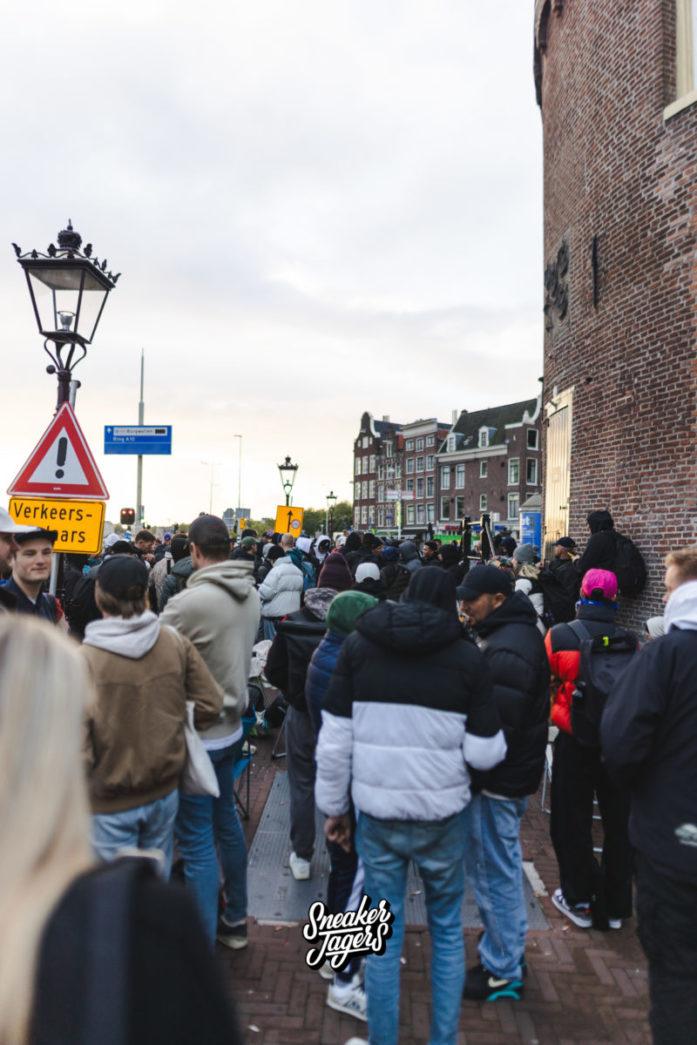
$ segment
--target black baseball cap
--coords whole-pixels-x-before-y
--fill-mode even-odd
[[[139,557],[128,554],[113,554],[103,562],[99,568],[97,576],[97,581],[101,590],[105,593],[119,600],[130,601],[142,598],[147,590],[148,582],[148,569]]]
[[[13,534],[13,538],[17,544],[21,545],[28,542],[38,540],[48,540],[52,545],[57,540],[58,532],[41,528],[37,528],[28,532],[18,532]]]
[[[564,536],[555,541],[555,546],[560,546],[564,548],[569,550],[573,550],[576,546],[576,542],[569,537]]]
[[[507,596],[513,593],[513,580],[508,572],[491,565],[480,565],[472,568],[466,576],[462,584],[457,589],[457,599],[463,601],[473,601],[483,594],[503,594]]]

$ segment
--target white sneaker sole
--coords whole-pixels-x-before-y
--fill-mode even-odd
[[[311,879],[311,865],[308,861],[306,867],[297,867],[292,860],[289,860],[289,867],[292,875],[296,881],[305,881]]]
[[[319,968],[319,975],[325,980],[329,981],[333,981],[334,975],[330,965],[326,963]]]
[[[336,1000],[328,993],[326,1005],[336,1011],[352,1017],[367,1023],[367,1013],[360,1010],[355,1006],[348,1003],[342,1003]]]
[[[565,906],[558,899],[554,893],[552,899],[553,904],[559,911],[579,928],[588,929],[592,928],[592,918],[577,914]]]

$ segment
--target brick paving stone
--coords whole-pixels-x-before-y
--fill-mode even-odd
[[[603,1045],[625,1041],[636,1045],[651,1043],[646,1016],[648,1007],[646,966],[633,923],[618,932],[582,931],[571,925],[554,909],[550,897],[557,885],[556,864],[549,837],[549,817],[540,811],[538,798],[531,798],[523,826],[524,858],[532,860],[550,895],[539,899],[551,930],[529,933],[527,951],[529,972],[524,999],[519,1003],[508,1001],[492,1004],[462,1003],[458,1045],[501,1045],[519,1042],[528,1045]],[[366,1024],[330,1010],[326,1005],[327,982],[306,966],[302,926],[259,925],[250,919],[248,949],[235,953],[219,946],[217,955],[231,995],[236,1002],[247,1045],[343,1045],[351,1036],[368,1037]],[[425,1045],[430,1018],[430,940],[425,926],[406,930],[402,972],[400,1045]],[[270,762],[273,738],[258,738],[252,768],[251,816],[244,824],[248,844],[253,837],[276,772],[285,770],[283,762]],[[467,965],[477,962],[476,931],[466,932]]]

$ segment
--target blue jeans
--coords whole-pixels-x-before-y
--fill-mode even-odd
[[[424,883],[428,922],[432,944],[431,974],[432,994],[432,1013],[429,1045],[455,1045],[465,973],[461,912],[464,889],[464,811],[442,821],[381,821],[361,812],[358,820],[356,845],[365,869],[365,890],[374,907],[382,898],[388,900],[394,915],[393,932],[383,956],[369,955],[366,964],[366,984],[370,1045],[397,1045],[399,1038],[399,996],[400,962],[404,933],[404,904],[409,860],[414,860]]]
[[[111,814],[93,814],[92,819],[92,841],[94,850],[103,861],[114,860],[124,848],[160,849],[164,857],[162,872],[165,878],[169,878],[172,863],[174,826],[178,804],[178,793],[176,789],[167,795],[155,801],[120,812]]]
[[[479,958],[485,968],[498,978],[516,980],[522,977],[527,921],[523,885],[522,853],[520,843],[520,823],[527,804],[526,799],[496,799],[483,794],[476,794],[466,809],[466,860],[468,876],[472,885],[485,931],[479,945]]]
[[[237,811],[234,793],[234,766],[240,755],[243,739],[231,745],[209,753],[216,772],[221,797],[180,794],[180,805],[175,828],[178,846],[183,860],[185,881],[196,901],[206,934],[211,946],[215,943],[218,918],[220,876],[218,858],[219,853],[224,880],[226,903],[223,916],[228,923],[233,924],[244,921],[247,911],[247,852],[243,830]]]

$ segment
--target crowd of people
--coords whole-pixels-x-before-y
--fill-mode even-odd
[[[312,878],[317,808],[323,814],[330,867],[327,908],[333,914],[356,910],[363,895],[388,901],[395,921],[384,954],[350,958],[343,968],[324,967],[328,1006],[368,1024],[370,1045],[396,1045],[399,1039],[399,983],[408,867],[413,862],[423,880],[431,941],[431,1045],[455,1044],[462,1001],[520,1000],[525,994],[527,921],[520,831],[528,799],[551,774],[551,836],[560,875],[552,903],[576,928],[621,931],[638,907],[640,938],[649,962],[652,1030],[657,1043],[697,1041],[697,547],[676,550],[666,558],[666,610],[638,635],[620,623],[622,601],[639,591],[646,574],[638,551],[605,511],[591,512],[585,549],[563,535],[545,563],[534,546],[498,536],[485,560],[468,557],[460,543],[382,539],[371,532],[305,537],[246,531],[235,541],[220,518],[202,513],[184,533],[138,533],[132,543],[112,534],[95,560],[69,556],[58,598],[47,592],[55,534],[18,524],[0,508],[0,839],[4,885],[0,892],[0,1042],[112,1041],[112,1023],[134,1041],[241,1041],[236,1019],[211,958],[215,941],[237,951],[247,946],[247,853],[234,790],[249,717],[262,723],[264,708],[248,707],[248,683],[255,646],[283,722],[289,786],[289,869],[298,882]],[[467,970],[460,907],[469,880],[483,925],[476,964]],[[594,801],[603,820],[602,858],[594,853]],[[190,765],[207,766],[193,784]]]

